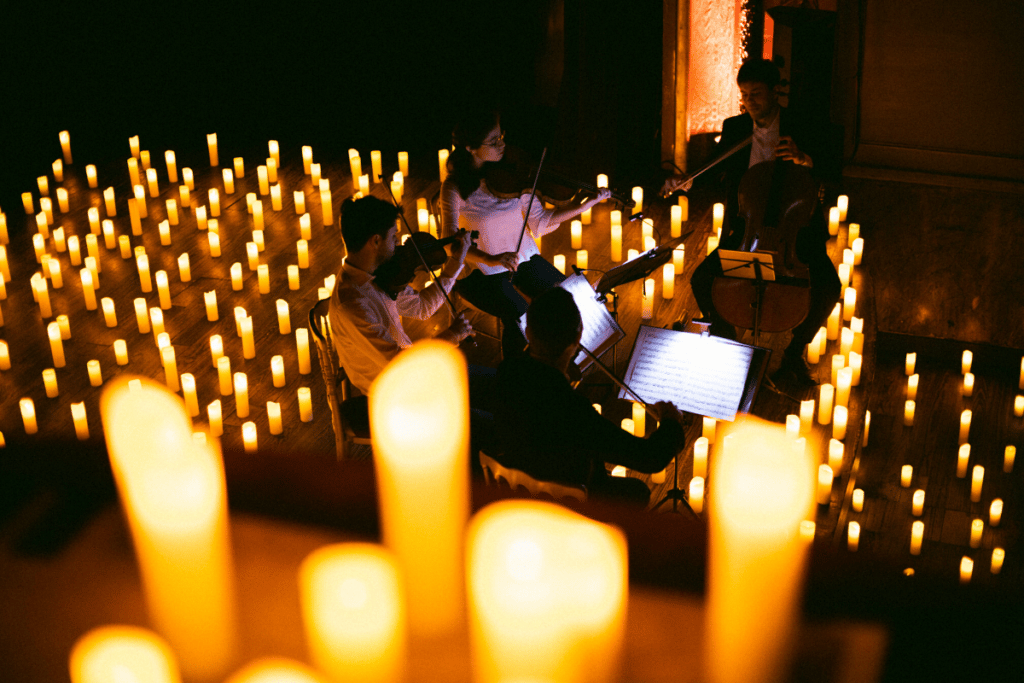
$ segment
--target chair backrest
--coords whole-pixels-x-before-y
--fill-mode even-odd
[[[345,452],[344,435],[344,427],[340,410],[338,389],[341,385],[341,400],[346,400],[348,396],[348,383],[343,370],[340,368],[336,351],[330,335],[330,328],[328,316],[329,298],[318,301],[310,310],[308,316],[309,328],[312,333],[325,385],[328,403],[331,413],[333,430],[335,435],[336,449],[339,458],[343,457]]]
[[[496,485],[503,480],[514,491],[521,487],[527,489],[533,497],[547,496],[555,500],[573,499],[582,502],[587,500],[587,490],[583,485],[575,486],[540,480],[535,478],[520,470],[503,466],[493,458],[481,451],[478,457],[488,485]]]

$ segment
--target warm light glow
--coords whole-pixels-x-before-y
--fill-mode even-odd
[[[320,674],[301,662],[279,657],[267,657],[257,659],[247,664],[229,677],[224,683],[329,683]]]
[[[76,641],[71,651],[69,662],[71,683],[180,683],[181,679],[173,652],[167,642],[151,631],[133,626],[103,626],[89,631]]]

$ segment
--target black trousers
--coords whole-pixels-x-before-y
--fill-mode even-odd
[[[503,324],[502,350],[505,357],[521,352],[526,347],[526,339],[519,327],[519,319],[527,310],[528,302],[524,297],[534,298],[542,292],[565,280],[566,276],[539,255],[535,255],[520,265],[512,278],[507,272],[485,275],[478,269],[456,284],[454,291],[476,307],[501,319]]]

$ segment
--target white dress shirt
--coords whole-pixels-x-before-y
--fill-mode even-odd
[[[775,159],[775,151],[780,141],[780,117],[778,111],[773,120],[767,127],[761,128],[755,122],[753,128],[753,139],[749,165],[750,168],[761,162]]]

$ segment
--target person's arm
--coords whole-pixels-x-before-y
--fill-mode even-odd
[[[578,430],[580,446],[594,458],[648,474],[659,472],[665,468],[682,448],[685,434],[680,422],[669,416],[662,420],[658,429],[648,438],[642,438],[631,435],[599,414],[589,405],[578,407]]]
[[[445,301],[445,293],[450,292],[454,285],[455,280],[461,271],[472,241],[470,233],[462,233],[459,240],[455,241],[452,255],[447,259],[435,286],[431,282],[418,293],[408,286],[396,297],[396,305],[401,316],[419,319],[424,319],[434,314]]]
[[[580,204],[555,211],[551,216],[548,224],[549,228],[546,232],[551,232],[564,222],[572,219],[581,214],[588,209],[605,200],[612,196],[611,190],[604,188],[600,188],[596,197],[587,200]],[[547,234],[543,232],[539,234]]]
[[[459,194],[457,184],[453,178],[448,177],[442,185],[440,194],[441,212],[441,233],[444,238],[455,234],[460,227],[460,214],[464,201]],[[488,253],[475,246],[471,246],[465,257],[465,261],[471,264],[480,263],[491,266],[503,266],[510,270],[515,270],[518,260],[516,254],[510,252],[494,255]]]
[[[390,335],[386,317],[373,306],[371,302],[350,292],[344,292],[340,297],[335,293],[329,309],[329,316],[333,339],[339,358],[353,382],[364,393],[368,388],[370,382],[402,349]]]

